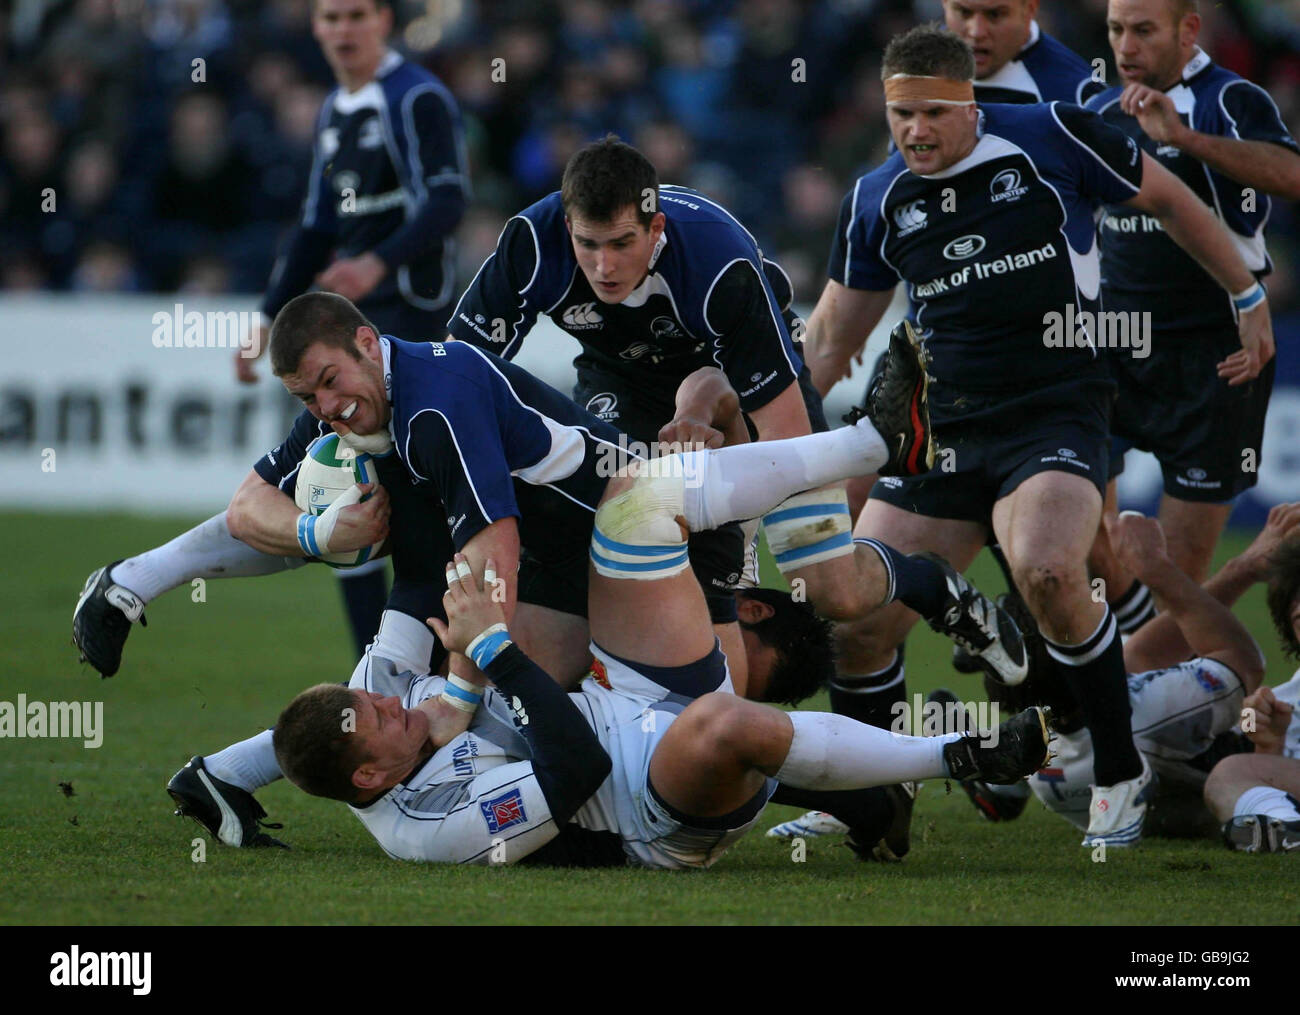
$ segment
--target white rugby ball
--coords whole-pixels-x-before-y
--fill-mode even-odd
[[[300,510],[319,516],[341,495],[355,485],[378,482],[373,456],[341,445],[339,436],[331,432],[315,439],[308,447],[297,474],[295,490],[295,502]],[[336,568],[355,567],[378,555],[383,545],[382,541],[369,547],[350,551],[323,554],[318,558]],[[368,500],[371,494],[365,494],[361,501]]]

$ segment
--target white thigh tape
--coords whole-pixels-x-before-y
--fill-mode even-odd
[[[606,502],[596,513],[590,555],[597,572],[604,577],[643,580],[653,580],[671,576],[685,570],[689,565],[685,540],[676,518],[683,514],[684,480],[683,476],[642,475],[631,488]]]

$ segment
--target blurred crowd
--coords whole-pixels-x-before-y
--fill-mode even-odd
[[[461,104],[471,156],[475,202],[459,230],[462,285],[491,249],[506,217],[554,189],[571,152],[610,129],[644,150],[667,182],[698,187],[731,208],[790,273],[801,301],[816,299],[841,198],[854,179],[888,152],[878,60],[885,41],[898,30],[942,16],[937,0],[397,0],[393,45],[439,74]],[[12,0],[0,11],[0,288],[106,292],[259,293],[305,189],[317,110],[334,82],[310,30],[310,0]],[[1300,134],[1300,0],[1231,0],[1202,6],[1202,44],[1216,60],[1268,89],[1294,133]],[[1040,24],[1089,60],[1101,56],[1114,76],[1105,34],[1105,0],[1043,0]],[[1278,201],[1268,230],[1278,270],[1270,284],[1276,310],[1299,303],[1292,278],[1300,261],[1300,224],[1294,207]]]

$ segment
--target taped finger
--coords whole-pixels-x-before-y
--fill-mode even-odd
[[[468,578],[472,575],[472,570],[469,564],[466,561],[462,560],[456,562],[456,572],[459,577],[463,579]]]

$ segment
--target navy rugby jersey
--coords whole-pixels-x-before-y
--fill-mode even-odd
[[[973,81],[976,100],[981,103],[1021,104],[1060,101],[1081,105],[1091,96],[1103,90],[1105,85],[1093,79],[1093,68],[1078,55],[1054,38],[1041,32],[1035,20],[1031,23],[1029,40],[1017,55],[992,76]]]
[[[261,310],[272,318],[291,297],[306,291],[333,251],[340,259],[374,251],[391,269],[358,305],[364,314],[371,307],[400,301],[417,310],[436,311],[450,305],[454,287],[454,245],[450,237],[469,200],[468,166],[459,111],[452,96],[436,76],[390,51],[380,64],[375,79],[352,94],[336,88],[326,99],[319,114],[311,174],[298,227],[287,251],[276,263]]]
[[[1053,383],[1106,377],[1104,366],[1088,343],[1076,348],[1048,348],[1045,342],[1046,314],[1096,309],[1099,289],[1099,262],[1093,215],[1099,203],[1133,198],[1141,188],[1141,156],[1134,142],[1078,106],[1055,103],[982,107],[978,142],[968,157],[930,177],[912,174],[897,151],[881,166],[860,178],[844,200],[830,258],[829,277],[850,288],[885,292],[902,280],[933,357],[930,371],[936,380],[931,409],[936,418],[956,418],[963,413],[951,404],[961,393],[1014,395]]]
[[[583,350],[575,362],[580,386],[591,373],[627,378],[648,401],[666,406],[665,422],[672,417],[676,386],[691,372],[708,365],[721,367],[739,395],[742,410],[760,409],[795,381],[802,366],[783,316],[793,295],[781,268],[766,260],[751,234],[721,206],[691,189],[662,185],[658,197],[667,222],[643,283],[619,305],[601,302],[577,264],[558,191],[531,206],[507,222],[494,253],[485,262],[453,312],[447,328],[453,337],[511,359],[541,313],[581,343]]]
[[[1193,259],[1166,235],[1157,219],[1132,209],[1108,206],[1100,223],[1104,298],[1107,310],[1152,312],[1152,330],[1235,328],[1235,314],[1228,292]],[[1258,191],[1251,201],[1240,184],[1171,145],[1158,144],[1143,133],[1136,118],[1125,114],[1118,103],[1123,89],[1117,86],[1093,98],[1087,105],[1132,139],[1197,194],[1224,223],[1247,267],[1260,279],[1273,270],[1265,245],[1264,229],[1272,207],[1270,197]],[[1266,141],[1300,153],[1270,96],[1260,87],[1217,65],[1200,49],[1184,68],[1181,80],[1168,90],[1183,123],[1200,132],[1242,140]]]
[[[521,509],[520,502],[542,489],[558,494],[564,507],[589,515],[595,511],[611,471],[600,467],[601,459],[619,445],[619,432],[522,368],[465,343],[408,342],[385,336],[382,347],[392,406],[390,429],[397,451],[419,489],[440,499],[447,513],[447,524],[458,551],[480,530],[505,517],[519,517],[521,544],[544,547],[547,537],[548,515]]]

